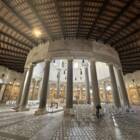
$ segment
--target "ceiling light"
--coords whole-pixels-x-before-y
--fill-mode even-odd
[[[42,35],[41,31],[38,29],[33,29],[33,35],[38,38]]]
[[[78,67],[78,62],[75,62],[74,64],[74,68],[77,69]]]
[[[111,86],[107,86],[106,89],[108,91],[112,90],[111,89]]]

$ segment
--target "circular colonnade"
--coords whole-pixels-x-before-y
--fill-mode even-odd
[[[93,102],[95,107],[101,104],[100,101],[98,82],[97,80],[96,63],[98,61],[103,62],[107,64],[109,69],[111,81],[112,89],[114,104],[116,108],[120,108],[122,105],[125,106],[129,107],[129,103],[127,93],[124,82],[122,73],[120,60],[118,55],[117,53],[111,46],[100,43],[95,41],[83,40],[56,40],[58,41],[53,41],[41,44],[30,51],[30,52],[27,58],[25,66],[24,79],[22,85],[20,94],[17,102],[18,110],[19,111],[27,110],[26,106],[28,101],[28,97],[30,85],[31,80],[34,67],[37,63],[44,61],[45,63],[44,71],[41,88],[39,107],[35,114],[42,114],[46,112],[46,106],[48,90],[48,86],[50,69],[50,63],[52,60],[59,59],[66,59],[67,61],[67,76],[66,107],[66,112],[69,112],[73,107],[73,60],[76,59],[84,59],[89,61],[90,65],[92,91],[93,95]],[[91,103],[89,90],[87,90],[87,103]],[[118,79],[119,83],[120,90],[121,92],[118,91],[116,79]],[[123,104],[121,104],[120,97],[122,97],[122,100]],[[117,72],[117,76],[115,75],[115,71]]]

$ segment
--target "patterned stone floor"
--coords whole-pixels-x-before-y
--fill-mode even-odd
[[[78,112],[75,117],[63,117],[63,112],[53,113],[48,114],[40,116],[34,116],[33,114],[34,110],[32,110],[25,112],[15,112],[6,107],[0,107],[0,140],[140,140],[140,107],[135,108],[136,112],[137,113],[125,113],[117,115],[106,115],[102,117],[102,118],[98,120],[94,115],[89,108],[85,109],[82,105],[79,110],[76,112]]]
[[[55,121],[60,118],[61,121],[63,113],[48,114],[39,116],[34,116],[34,110],[29,111],[25,112],[15,112],[11,110],[4,107],[6,111],[4,111],[4,109],[0,107],[0,115],[0,140],[25,140],[34,139],[38,139],[37,133],[38,135],[41,130],[46,128],[46,126],[47,126],[54,122],[59,124],[59,123]],[[46,134],[48,133],[49,136],[49,132],[46,133]],[[57,125],[56,124],[56,129],[57,127]],[[48,127],[47,129],[49,130]],[[55,125],[54,126],[55,128]]]
[[[76,117],[65,117],[62,122],[61,124],[52,138],[52,140],[140,140],[140,112],[139,108],[135,108],[136,111],[137,109],[137,113],[135,112],[125,113],[125,112],[110,114],[105,114],[101,119],[97,119],[90,109],[85,107],[86,106],[82,106],[78,109]]]

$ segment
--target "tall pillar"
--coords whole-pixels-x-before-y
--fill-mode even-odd
[[[1,78],[2,80],[2,84],[0,90],[0,102],[2,102],[4,94],[6,88],[5,79],[5,74],[2,74]]]
[[[16,108],[20,107],[19,106],[21,101],[22,93],[24,85],[24,82],[26,77],[27,69],[25,69],[24,72],[23,77],[24,77],[20,85],[20,89],[18,99],[17,97]]]
[[[3,96],[6,88],[6,84],[2,84],[1,86],[0,93],[0,102],[2,102]]]
[[[32,89],[31,100],[34,100],[34,98],[36,90],[36,83],[37,83],[36,79],[33,79],[32,82]]]
[[[43,82],[42,78],[41,78],[38,84],[38,95],[37,100],[40,100],[40,95],[42,86],[42,82]]]
[[[61,95],[60,94],[60,69],[58,69],[57,78],[57,96]]]
[[[124,106],[129,107],[130,107],[129,101],[128,97],[127,92],[124,81],[121,69],[117,69],[118,78],[121,92],[122,96],[122,98]]]
[[[83,87],[80,87],[80,90],[79,93],[80,91],[79,96],[79,100],[82,101],[83,91]]]
[[[69,60],[68,60],[67,75],[67,89],[66,104],[66,108],[73,108],[73,60],[71,59]]]
[[[91,75],[91,82],[92,86],[93,98],[94,105],[96,108],[97,105],[101,105],[100,102],[99,90],[97,77],[96,66],[94,59],[93,61],[92,59],[90,63]]]
[[[88,67],[86,65],[85,70],[85,80],[86,86],[87,100],[87,104],[91,104],[90,93],[90,89],[89,80]]]
[[[32,63],[29,68],[27,70],[25,78],[23,85],[22,91],[22,95],[20,104],[19,111],[23,111],[28,110],[26,107],[28,100],[29,91],[30,87],[31,80],[33,72],[33,68],[34,66]]]
[[[48,93],[49,89],[48,91],[49,85],[49,79],[50,65],[50,60],[46,60],[45,63],[44,71],[44,75],[42,81],[42,86],[40,96],[39,107],[37,111],[35,111],[35,115],[39,115],[44,114],[46,113],[46,109],[47,97]]]
[[[112,64],[109,64],[109,69],[111,81],[112,89],[113,97],[115,106],[118,108],[120,108],[121,107],[119,95],[118,89],[117,85],[114,71],[113,66]]]

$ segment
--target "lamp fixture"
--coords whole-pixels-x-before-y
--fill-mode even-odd
[[[35,37],[39,38],[42,34],[42,33],[39,29],[35,28],[35,30],[34,28],[32,32]]]

